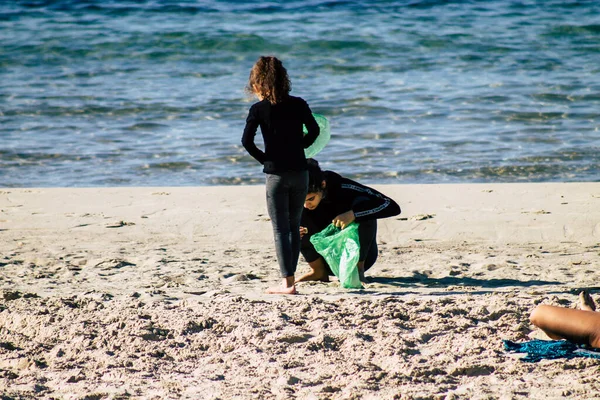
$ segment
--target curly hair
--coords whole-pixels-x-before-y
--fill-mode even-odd
[[[261,95],[264,99],[269,101],[272,104],[276,104],[284,100],[288,95],[291,90],[291,83],[288,76],[287,71],[280,60],[272,56],[261,56],[251,70],[248,83],[245,90],[249,93]]]

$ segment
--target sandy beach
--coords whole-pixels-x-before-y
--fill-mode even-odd
[[[398,201],[403,214],[379,222],[379,258],[363,290],[344,290],[335,282],[298,284],[298,296],[265,295],[263,290],[279,282],[270,222],[266,212],[264,186],[233,186],[154,188],[0,189],[0,393],[7,399],[511,399],[600,398],[600,360],[581,358],[526,363],[503,349],[502,339],[521,341],[547,337],[528,322],[529,313],[539,303],[575,307],[579,290],[587,288],[595,299],[600,299],[600,183],[519,183],[513,184],[371,185]],[[309,268],[301,259],[299,274]]]

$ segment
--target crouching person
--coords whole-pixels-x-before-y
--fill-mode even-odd
[[[395,216],[401,213],[399,205],[392,199],[374,189],[343,177],[332,171],[322,171],[317,161],[313,159],[308,159],[309,185],[301,221],[300,233],[302,237],[301,252],[312,271],[301,276],[297,281],[329,281],[329,276],[333,274],[326,262],[310,242],[310,237],[326,228],[331,222],[341,230],[356,220],[359,225],[358,231],[359,235],[360,253],[358,265],[359,276],[361,281],[365,281],[365,272],[374,265],[378,255],[377,240],[377,219]]]

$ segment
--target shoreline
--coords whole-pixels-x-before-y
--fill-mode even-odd
[[[600,183],[516,183],[508,184],[372,185],[396,200],[403,210],[399,216],[379,221],[379,260],[367,274],[372,279],[363,290],[344,290],[335,283],[300,283],[298,296],[265,295],[264,290],[279,280],[263,186],[231,186],[139,188],[7,188],[0,191],[0,385],[6,395],[28,398],[208,398],[424,398],[590,398],[600,393],[596,372],[600,361],[585,358],[548,360],[529,365],[503,350],[502,339],[521,341],[547,336],[529,324],[528,315],[539,302],[573,307],[579,290],[587,287],[596,299],[600,293],[598,263],[600,252]],[[298,274],[308,267],[300,260]]]

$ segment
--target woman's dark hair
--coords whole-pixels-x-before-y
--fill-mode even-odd
[[[317,160],[310,158],[306,160],[307,162],[309,177],[308,193],[314,193],[323,191],[322,184],[323,179],[324,181],[324,175],[321,169]]]
[[[263,98],[273,104],[281,102],[288,96],[291,89],[291,83],[288,76],[287,71],[280,60],[272,56],[261,56],[251,70],[248,83],[246,87],[246,92],[260,94]]]

